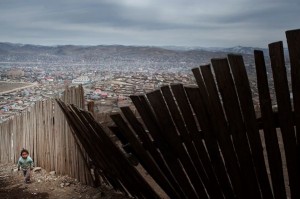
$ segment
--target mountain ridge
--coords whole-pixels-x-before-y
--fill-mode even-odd
[[[221,47],[208,47],[186,46],[155,46],[147,45],[143,46],[133,45],[122,45],[118,44],[106,45],[75,45],[71,44],[63,45],[46,45],[28,44],[16,43],[4,42],[0,42],[0,50],[5,50],[3,48],[13,49],[22,48],[45,48],[49,49],[62,48],[93,48],[116,47],[123,48],[121,47],[140,48],[165,49],[175,51],[187,51],[202,50],[210,52],[227,52],[232,53],[249,54],[253,54],[253,50],[260,50],[265,51],[268,49],[266,48],[253,47],[245,46]]]

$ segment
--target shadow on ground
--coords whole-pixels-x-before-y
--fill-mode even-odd
[[[10,181],[10,177],[8,176],[6,176],[0,173],[0,199],[29,199],[33,198],[40,199],[45,199],[49,198],[49,194],[47,193],[33,193],[28,191],[26,186],[23,185],[19,183],[14,184],[11,182]]]

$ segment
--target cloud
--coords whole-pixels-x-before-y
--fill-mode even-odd
[[[300,3],[295,0],[279,1],[239,0],[217,1],[175,0],[167,0],[163,1],[155,0],[68,0],[61,1],[57,0],[46,1],[42,0],[0,0],[0,41],[53,45],[58,44],[114,44],[137,45],[181,45],[204,46],[228,46],[241,45],[265,47],[269,41],[284,40],[284,31],[293,28],[299,28],[298,18],[300,17]]]

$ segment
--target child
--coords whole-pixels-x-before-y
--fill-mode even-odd
[[[25,177],[24,182],[26,183],[30,183],[30,172],[32,169],[33,165],[33,161],[31,157],[30,158],[28,150],[24,149],[22,149],[21,154],[21,156],[18,161],[18,171],[20,171],[20,167],[22,169],[24,177]]]

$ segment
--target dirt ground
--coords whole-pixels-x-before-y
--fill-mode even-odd
[[[31,183],[27,184],[24,183],[24,179],[21,171],[17,171],[16,166],[11,164],[0,164],[0,199],[64,199],[95,199],[99,198],[108,199],[121,199],[128,198],[119,193],[116,193],[112,190],[106,187],[94,188],[89,186],[83,185],[75,180],[67,176],[58,176],[54,174],[51,174],[42,169],[32,172],[31,179]]]

